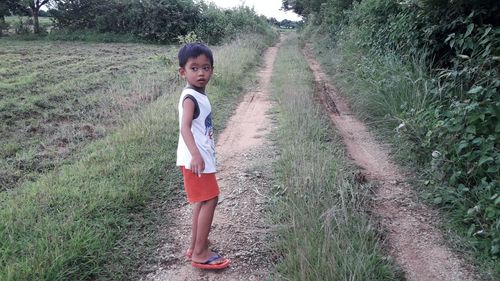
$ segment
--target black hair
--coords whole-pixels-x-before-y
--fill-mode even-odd
[[[205,55],[209,60],[212,67],[214,63],[213,58],[212,51],[205,45],[201,43],[189,43],[185,45],[180,49],[178,54],[179,64],[180,67],[184,67],[189,59],[190,58],[195,58],[201,55]]]

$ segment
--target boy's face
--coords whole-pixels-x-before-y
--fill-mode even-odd
[[[185,78],[190,86],[204,90],[210,79],[213,73],[213,69],[207,56],[203,55],[203,54],[195,58],[189,58],[185,66],[180,68],[179,72],[182,77]]]

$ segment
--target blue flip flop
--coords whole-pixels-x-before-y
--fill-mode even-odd
[[[192,261],[192,266],[197,268],[204,269],[210,269],[214,270],[227,268],[230,264],[230,260],[225,258],[223,258],[218,254],[216,254],[204,262],[203,263],[193,262]],[[212,263],[217,260],[218,260],[221,259],[221,262],[216,263]]]

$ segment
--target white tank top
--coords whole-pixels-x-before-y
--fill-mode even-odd
[[[181,120],[183,113],[183,102],[186,98],[190,98],[195,104],[195,110],[192,122],[191,129],[196,144],[205,163],[205,168],[203,173],[215,173],[216,171],[215,144],[213,135],[213,131],[211,113],[211,105],[207,96],[191,88],[186,88],[182,91],[178,106],[179,116],[179,130],[181,125]],[[183,166],[187,169],[190,169],[190,164],[192,157],[180,133],[177,150],[177,166]]]

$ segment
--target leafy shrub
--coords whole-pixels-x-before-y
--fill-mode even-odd
[[[169,42],[174,40],[178,35],[187,34],[194,25],[198,16],[198,6],[192,0],[169,0],[155,1],[151,0],[141,1],[123,1],[113,0],[99,1],[95,0],[75,1],[58,1],[57,9],[51,10],[57,26],[61,28],[67,28],[75,30],[80,29],[93,29],[101,32],[126,33],[130,33],[144,40],[160,42]]]
[[[221,9],[213,4],[207,5],[201,2],[201,14],[196,26],[196,33],[206,42],[212,44],[218,44],[226,40],[236,38],[239,33],[255,33],[266,34],[270,30],[266,19],[257,15],[253,9],[243,6],[231,9]]]
[[[202,2],[201,7],[201,14],[196,26],[195,32],[206,42],[214,44],[220,43],[223,38],[227,35],[229,30],[231,27],[224,12],[222,11],[212,3],[208,5]]]
[[[201,42],[198,35],[194,32],[190,31],[192,32],[190,32],[184,36],[181,35],[177,37],[180,44],[184,44],[196,42]]]
[[[58,28],[77,30],[88,29],[103,33],[131,34],[143,40],[157,42],[176,42],[179,36],[186,36],[193,31],[200,39],[210,44],[220,44],[227,38],[235,38],[238,33],[257,32],[263,34],[271,31],[264,18],[257,16],[254,10],[246,7],[242,7],[225,10],[219,8],[213,4],[207,4],[203,2],[194,2],[193,0],[131,1],[107,0],[103,1],[91,0],[78,1],[74,0],[58,1],[57,9],[50,10]]]
[[[495,55],[500,49],[499,30],[495,30],[489,25],[476,26],[472,21],[472,15],[460,20],[467,27],[464,32],[449,34],[446,40],[455,57],[451,59],[452,67],[448,69],[437,70],[440,80],[440,102],[420,116],[416,116],[420,127],[428,129],[423,138],[422,148],[439,152],[441,162],[439,174],[447,180],[450,186],[454,188],[451,197],[449,191],[445,191],[443,204],[447,204],[449,208],[457,208],[461,211],[463,220],[468,226],[470,236],[477,236],[484,249],[494,256],[500,256],[500,183],[500,94],[500,81],[498,74],[498,59]]]
[[[20,35],[28,34],[31,33],[32,20],[31,19],[23,20],[23,18],[19,17],[18,16],[18,21],[14,23],[14,26],[15,34]]]
[[[186,34],[194,28],[198,15],[198,7],[191,1],[177,0],[173,0],[163,1],[147,1],[143,2],[142,12],[131,16],[136,17],[134,21],[138,24],[132,27],[131,26],[134,34],[143,39],[160,42],[171,42],[179,35]]]
[[[4,32],[9,29],[10,26],[9,23],[7,23],[4,19],[0,19],[0,37],[3,36]]]

